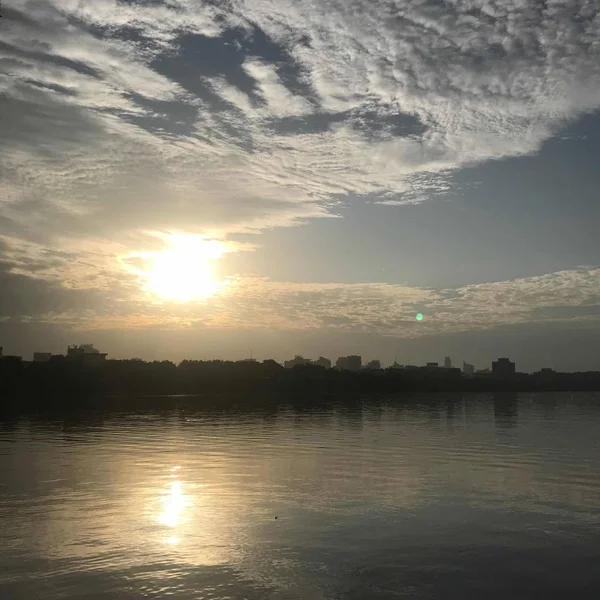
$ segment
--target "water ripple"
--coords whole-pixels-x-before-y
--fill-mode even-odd
[[[233,598],[314,599],[428,597],[526,598],[534,588],[536,597],[600,597],[594,566],[600,537],[600,410],[591,395],[440,398],[422,396],[412,401],[246,411],[193,410],[189,407],[143,413],[99,414],[68,420],[24,418],[0,430],[0,598],[120,598]]]

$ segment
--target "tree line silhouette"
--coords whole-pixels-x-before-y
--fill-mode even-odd
[[[110,360],[94,365],[57,356],[44,363],[25,363],[5,357],[0,362],[0,391],[3,407],[17,408],[43,406],[49,403],[84,404],[92,398],[126,398],[143,396],[198,395],[198,402],[202,402],[202,397],[218,397],[235,396],[257,399],[279,395],[310,394],[354,397],[358,395],[427,392],[575,391],[583,390],[600,390],[600,372],[521,374],[506,378],[484,377],[464,377],[458,369],[440,369],[434,372],[419,369],[409,370],[390,368],[384,370],[351,372],[308,365],[286,369],[274,360],[256,361],[205,361],[185,360],[178,364],[168,361],[146,362],[138,359]]]

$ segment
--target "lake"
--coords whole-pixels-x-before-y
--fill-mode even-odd
[[[401,400],[295,405],[264,409],[192,409],[184,401],[170,409],[82,414],[64,419],[28,416],[0,423],[0,598],[13,600],[173,598],[178,599],[233,599],[544,598],[600,598],[600,393],[521,395],[419,396]]]

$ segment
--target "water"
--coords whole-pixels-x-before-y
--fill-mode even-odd
[[[13,600],[173,598],[187,599],[574,598],[600,598],[600,395],[566,395],[511,396],[422,397],[406,402],[253,411],[172,409],[156,412],[92,415],[68,421],[22,418],[0,426],[0,598]]]

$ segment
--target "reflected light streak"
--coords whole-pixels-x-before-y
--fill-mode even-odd
[[[182,485],[181,481],[177,480],[171,482],[169,486],[170,490],[163,499],[163,511],[159,517],[159,522],[169,527],[176,527],[181,521],[181,513],[187,505],[187,502],[185,496],[182,491]]]

